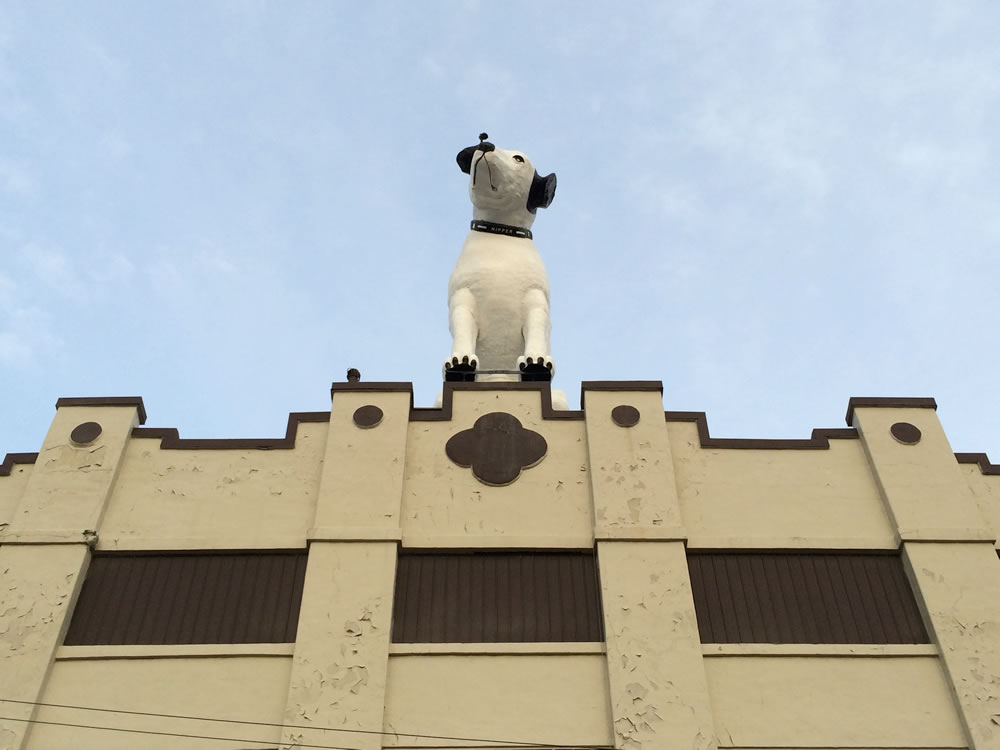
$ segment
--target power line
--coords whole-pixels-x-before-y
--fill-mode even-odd
[[[104,731],[113,731],[182,738],[201,739],[213,741],[239,742],[269,745],[274,745],[273,740],[260,740],[244,738],[232,738],[169,732],[94,725],[88,725],[65,722],[0,716],[0,721],[15,721],[33,724],[60,726],[81,729],[90,729]],[[358,748],[352,748],[294,742],[290,746],[323,750],[362,750]]]
[[[495,747],[499,746],[498,750],[513,750],[533,748],[544,748],[554,750],[594,750],[607,747],[603,745],[569,745],[548,743],[522,742],[498,739],[460,737],[412,733],[399,731],[384,731],[276,723],[236,719],[150,712],[100,707],[30,701],[0,697],[0,702],[5,702],[30,706],[133,715],[172,719],[224,723],[316,731],[329,731],[371,735],[443,740],[456,742],[489,743],[484,747]],[[336,750],[361,750],[357,748],[339,748]],[[304,745],[302,747],[321,747]]]

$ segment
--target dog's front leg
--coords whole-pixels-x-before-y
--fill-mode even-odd
[[[445,371],[455,368],[472,371],[477,367],[476,343],[478,336],[477,314],[475,297],[466,286],[453,291],[449,299],[449,328],[453,337],[453,351],[451,356],[445,363]]]
[[[542,289],[536,288],[528,291],[522,302],[523,327],[522,332],[525,345],[523,356],[519,357],[517,363],[519,369],[527,375],[531,374],[546,373],[551,377],[555,370],[550,351],[550,321],[548,296]]]

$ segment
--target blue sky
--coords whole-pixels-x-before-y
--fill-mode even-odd
[[[329,409],[329,384],[357,366],[366,380],[412,380],[418,405],[432,404],[450,345],[445,288],[471,217],[465,181],[453,158],[484,129],[498,146],[524,150],[542,172],[558,173],[557,197],[533,227],[551,279],[556,382],[576,406],[581,379],[661,379],[667,410],[705,410],[714,436],[806,438],[813,427],[841,427],[849,396],[934,396],[954,450],[1000,453],[997,327],[1000,269],[1000,6],[993,2],[923,2],[394,3],[287,2],[67,3],[0,0],[0,453],[38,450],[59,396],[142,395],[153,426],[178,427],[183,437],[265,437],[282,435],[288,411]]]

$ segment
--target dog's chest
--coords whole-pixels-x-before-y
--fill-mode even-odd
[[[531,240],[473,231],[467,237],[449,282],[449,294],[460,288],[470,289],[479,304],[518,305],[524,293],[532,289],[540,289],[548,293],[547,275],[540,256]]]

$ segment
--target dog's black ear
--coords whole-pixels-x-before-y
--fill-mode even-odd
[[[552,173],[543,178],[536,171],[533,178],[527,201],[527,210],[534,214],[538,208],[546,208],[553,202],[557,181],[555,173]]]
[[[457,155],[456,160],[462,172],[469,174],[471,169],[472,158],[479,146],[472,146],[462,149]]]

